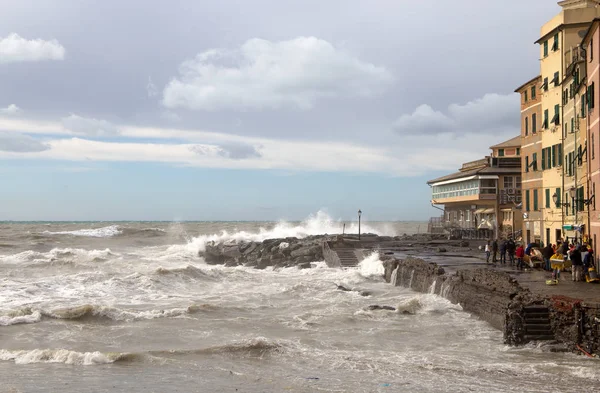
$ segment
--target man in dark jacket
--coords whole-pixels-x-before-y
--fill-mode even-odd
[[[511,238],[510,238],[507,243],[507,251],[508,253],[511,266],[513,266],[515,263],[515,257],[516,245],[513,239]]]
[[[553,256],[554,252],[552,247],[549,243],[547,246],[542,249],[542,255],[544,259],[544,264],[545,262],[544,268],[545,270],[550,271],[551,269],[550,258]]]
[[[579,244],[570,254],[570,258],[572,263],[572,281],[581,281],[582,276],[583,264],[580,248]]]
[[[506,258],[507,244],[507,240],[503,240],[500,244],[500,263],[505,264],[506,264]]]
[[[492,249],[493,257],[492,262],[495,263],[497,262],[498,246],[498,242],[495,238],[492,244]]]

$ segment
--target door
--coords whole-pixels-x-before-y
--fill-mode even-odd
[[[561,238],[562,237],[562,233],[560,229],[556,229],[555,232],[555,240],[557,244],[558,242]]]
[[[546,228],[546,244],[551,244],[550,232],[550,228]]]
[[[526,233],[526,243],[529,244],[531,239],[531,234],[530,230],[527,230]]]

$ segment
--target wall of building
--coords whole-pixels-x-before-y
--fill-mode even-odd
[[[595,194],[596,187],[600,193],[600,111],[597,107],[587,112],[588,136],[588,171],[590,175],[590,185],[588,189],[590,197]],[[587,57],[587,67],[588,87],[593,81],[598,88],[594,90],[600,90],[600,30],[596,24],[594,31],[590,36],[590,43],[593,47],[588,46]],[[589,207],[590,229],[589,227],[590,239],[595,250],[598,254],[598,241],[600,241],[600,211],[596,209],[600,207],[600,201],[596,202],[595,200]],[[599,92],[595,92],[595,102],[599,104]],[[599,266],[598,259],[598,255],[596,255],[596,266]]]

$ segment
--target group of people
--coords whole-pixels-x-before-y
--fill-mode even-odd
[[[556,244],[549,244],[540,250],[544,263],[543,268],[547,271],[553,271],[551,261],[558,259],[565,261],[570,260],[572,265],[571,269],[573,281],[585,281],[585,277],[590,268],[594,268],[594,252],[590,245],[582,244],[574,244],[567,241],[560,241]],[[511,266],[516,266],[516,268],[522,270],[524,266],[525,255],[532,257],[532,253],[534,252],[535,244],[531,243],[524,247],[523,244],[518,244],[511,238],[498,242],[498,240],[488,241],[485,246],[486,260],[486,264],[499,262],[505,265],[507,255]]]
[[[585,281],[585,276],[591,267],[594,267],[594,253],[593,248],[585,244],[574,244],[567,241],[560,242],[560,240],[557,245],[551,244],[548,245],[541,250],[544,261],[544,269],[548,271],[552,271],[551,264],[551,259],[561,259],[564,261],[570,260],[571,262],[572,281]]]

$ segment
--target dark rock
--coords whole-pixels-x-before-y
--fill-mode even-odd
[[[343,291],[348,292],[352,291],[352,290],[345,287],[341,285],[337,285],[337,289]]]
[[[366,308],[369,310],[383,310],[396,311],[396,308],[391,306],[390,306],[371,305]]]
[[[305,262],[307,263],[297,264],[298,268],[303,269],[308,269],[312,268],[312,266],[310,262]]]
[[[442,253],[447,252],[446,248],[440,247],[438,247],[437,250],[437,252]]]

